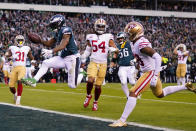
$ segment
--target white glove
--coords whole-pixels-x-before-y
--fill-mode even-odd
[[[135,62],[134,58],[133,60],[130,61],[130,65],[133,66],[134,66]]]
[[[161,71],[165,70],[167,67],[167,65],[163,66],[161,66]]]
[[[36,60],[31,60],[31,64],[37,63],[36,62]]]
[[[158,79],[158,76],[154,75],[151,80],[150,85],[152,87],[156,87]]]
[[[117,51],[118,49],[119,48],[109,47],[109,52],[112,52],[110,53]]]
[[[52,55],[53,51],[54,50],[42,49],[42,53],[41,53],[43,57],[48,58],[52,57],[53,53]]]
[[[32,73],[33,72],[35,71],[35,67],[33,66],[32,65],[30,69]]]

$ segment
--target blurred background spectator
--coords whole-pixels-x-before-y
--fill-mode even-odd
[[[85,13],[87,14],[77,13],[60,13],[66,17],[66,25],[72,27],[74,32],[78,47],[82,54],[86,46],[85,41],[86,34],[93,31],[94,23],[96,19],[101,17],[106,20],[109,27],[107,31],[108,32],[114,35],[123,30],[126,24],[131,21],[137,21],[141,22],[144,26],[145,30],[145,34],[152,44],[155,50],[161,54],[163,62],[163,65],[167,65],[169,67],[161,73],[163,83],[164,82],[176,82],[175,74],[177,62],[177,57],[173,53],[173,49],[180,43],[185,44],[190,52],[190,56],[188,60],[188,68],[187,79],[191,79],[195,82],[196,72],[196,19],[187,18],[165,17],[132,16],[118,15],[97,14],[93,14]],[[5,53],[6,50],[9,46],[14,44],[14,39],[17,34],[23,34],[27,39],[27,32],[33,32],[38,33],[41,37],[45,39],[49,39],[52,35],[47,27],[48,21],[51,16],[58,13],[50,12],[31,11],[9,10],[0,10],[0,18],[1,22],[0,27],[0,43],[1,53]],[[149,5],[149,0],[141,2],[140,0],[137,1],[133,0],[124,0],[126,3],[120,2],[120,5],[117,0],[113,0],[113,2],[106,0],[80,1],[82,0],[37,0],[36,2],[31,0],[0,0],[2,2],[26,3],[43,4],[64,5],[79,6],[77,5],[84,6],[97,5],[113,7],[118,8],[127,8],[140,9],[142,6],[142,9],[155,9],[153,5]],[[159,0],[157,0],[157,10],[174,10],[183,11],[187,10],[191,11],[195,11],[195,2],[191,2],[181,1],[179,4],[174,1],[170,2],[170,3]],[[106,81],[113,82],[119,82],[119,79],[117,78],[118,66],[116,62],[108,63],[108,73],[106,77]],[[55,78],[61,82],[65,82],[67,78],[66,71],[63,69],[55,69],[51,72],[49,70],[47,74],[49,78]],[[40,54],[41,50],[43,46],[30,43],[26,38],[26,44],[31,47],[36,60],[40,63],[43,59]],[[45,80],[46,82],[49,80]]]

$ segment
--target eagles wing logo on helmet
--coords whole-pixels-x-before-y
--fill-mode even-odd
[[[126,39],[126,34],[123,32],[119,32],[117,35],[117,40],[119,44],[123,44]]]
[[[96,20],[94,26],[95,31],[99,34],[102,34],[106,32],[107,26],[106,21],[104,19],[100,18],[101,19]]]
[[[65,24],[65,17],[62,15],[58,15],[60,14],[52,16],[52,18],[50,20],[49,25],[52,30],[58,29]]]
[[[20,35],[17,35],[15,38],[15,42],[17,46],[22,47],[24,45],[25,41],[24,36]]]
[[[130,41],[134,41],[135,40],[139,37],[143,35],[144,35],[144,29],[142,25],[138,22],[131,22],[127,24],[124,30],[124,32],[126,32]]]

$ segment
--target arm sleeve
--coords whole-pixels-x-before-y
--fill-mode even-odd
[[[84,52],[81,56],[81,62],[84,63],[86,62],[86,58],[91,54],[91,47],[87,46],[85,51]]]
[[[157,75],[158,77],[158,75],[161,70],[161,57],[158,53],[154,53],[152,57],[155,61],[155,70],[154,75]]]

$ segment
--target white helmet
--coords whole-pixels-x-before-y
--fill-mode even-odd
[[[101,19],[96,20],[94,24],[94,28],[95,30],[98,34],[102,34],[106,32],[107,26],[106,21],[104,19],[100,18]]]
[[[186,51],[186,45],[182,44],[181,44],[178,46],[183,48],[183,51]]]
[[[17,46],[22,47],[24,45],[25,41],[24,36],[20,35],[17,35],[15,38],[15,44],[16,42]]]

